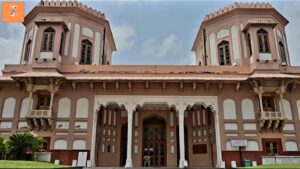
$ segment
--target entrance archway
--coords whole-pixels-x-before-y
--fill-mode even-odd
[[[162,119],[157,117],[152,117],[143,121],[143,153],[142,157],[146,156],[144,155],[149,155],[151,159],[151,167],[161,167],[166,166],[167,157],[166,146],[166,124],[165,120]],[[142,165],[145,162],[143,161]]]
[[[187,115],[185,119],[185,146],[189,148],[185,148],[186,155],[186,159],[188,162],[190,167],[215,167],[216,151],[215,126],[214,119],[214,115],[210,107],[206,107],[200,104],[196,104],[187,109]],[[177,131],[177,135],[179,134]]]

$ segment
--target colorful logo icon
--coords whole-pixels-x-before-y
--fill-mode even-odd
[[[24,20],[24,2],[2,2],[2,22],[23,22]]]

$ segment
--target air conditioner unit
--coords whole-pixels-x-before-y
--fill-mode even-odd
[[[282,62],[281,65],[283,66],[287,66],[287,63],[286,62]]]
[[[239,65],[235,62],[231,65],[235,66]]]

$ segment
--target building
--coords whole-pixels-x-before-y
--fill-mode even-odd
[[[221,166],[223,160],[228,168],[232,160],[239,162],[239,149],[232,142],[247,140],[247,147],[242,148],[242,156],[262,164],[262,156],[275,155],[299,155],[300,135],[300,90],[299,85],[300,67],[291,66],[286,38],[285,27],[289,21],[269,4],[261,3],[252,4],[236,3],[206,16],[200,27],[192,49],[196,53],[197,65],[189,66],[145,66],[141,65],[131,66],[111,65],[112,53],[116,48],[110,25],[104,14],[75,1],[41,1],[25,18],[24,24],[26,28],[20,64],[14,65],[5,65],[0,82],[0,133],[6,137],[16,132],[29,130],[44,137],[47,142],[46,148],[51,154],[52,161],[59,159],[62,164],[71,164],[72,160],[76,159],[79,151],[88,151],[88,158],[94,166],[143,166],[143,155],[150,154],[152,166],[185,167],[183,166],[202,167]]]

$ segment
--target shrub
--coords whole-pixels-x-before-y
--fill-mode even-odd
[[[34,152],[41,151],[43,146],[43,143],[44,141],[42,137],[36,137],[31,134],[32,133],[26,132],[22,132],[24,133],[17,133],[11,136],[10,137],[8,143],[9,153],[13,159],[18,160],[24,160],[28,159],[28,153],[32,153]]]
[[[5,159],[6,155],[6,151],[7,153],[6,148],[5,141],[4,136],[3,138],[0,134],[0,159]]]

